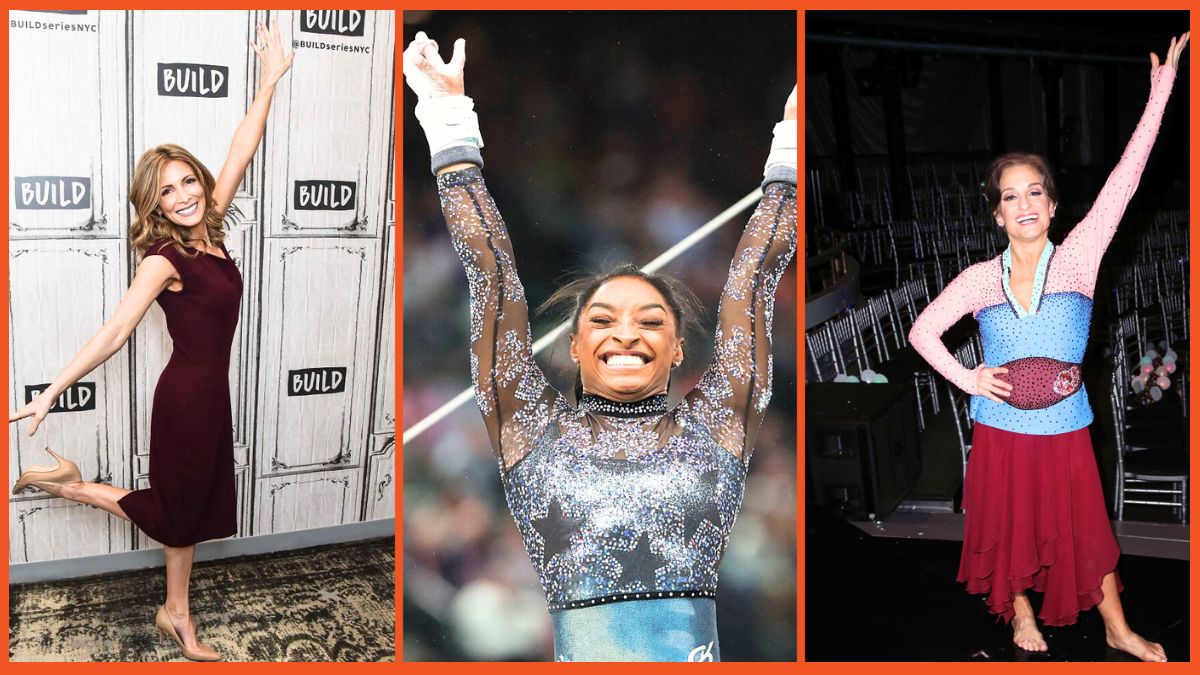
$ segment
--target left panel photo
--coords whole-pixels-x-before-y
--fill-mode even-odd
[[[105,11],[9,11],[9,378],[10,382],[9,471],[10,660],[17,661],[388,661],[395,657],[394,552],[395,461],[393,123],[394,13],[389,11]]]

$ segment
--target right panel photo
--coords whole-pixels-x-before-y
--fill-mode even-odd
[[[1189,407],[1190,40],[1188,12],[1013,12],[807,12],[805,16],[805,521],[805,658],[813,661],[1189,661]]]
[[[404,430],[403,659],[411,661],[794,661],[796,657],[796,274],[792,265],[797,242],[797,14],[790,12],[404,12]]]

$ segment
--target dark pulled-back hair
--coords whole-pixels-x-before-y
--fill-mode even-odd
[[[1058,194],[1054,179],[1047,160],[1040,155],[1034,153],[1013,152],[1004,154],[992,161],[987,170],[984,192],[990,214],[995,213],[999,207],[1001,195],[1000,179],[1003,172],[1008,168],[1025,165],[1029,166],[1042,175],[1042,185],[1051,202],[1058,203]]]
[[[650,284],[662,295],[675,321],[678,337],[685,338],[702,333],[701,319],[705,313],[703,304],[691,289],[680,280],[665,274],[649,274],[632,264],[624,264],[609,271],[580,277],[568,282],[557,290],[537,308],[537,314],[556,310],[561,312],[563,320],[569,320],[569,335],[577,334],[579,319],[588,302],[602,285],[614,279],[628,277],[640,279]],[[577,401],[582,396],[582,384],[580,376],[576,370],[575,381],[575,392]]]

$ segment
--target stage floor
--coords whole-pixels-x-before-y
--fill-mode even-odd
[[[981,596],[970,595],[954,580],[961,544],[946,537],[899,537],[895,526],[890,533],[867,534],[873,524],[861,528],[811,504],[807,508],[806,567],[805,660],[812,661],[1124,661],[1133,659],[1106,646],[1102,620],[1094,609],[1083,613],[1073,627],[1041,627],[1050,648],[1046,653],[1023,652],[1012,645],[1010,628],[989,614]],[[1123,554],[1117,567],[1126,588],[1122,599],[1130,625],[1148,639],[1162,643],[1171,662],[1189,660],[1188,560],[1130,554],[1130,541],[1121,536]],[[1029,593],[1037,610],[1041,594]]]

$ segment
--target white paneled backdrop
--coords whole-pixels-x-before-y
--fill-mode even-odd
[[[258,83],[258,62],[249,47],[256,23],[276,18],[297,54],[292,70],[277,87],[265,138],[233,202],[239,221],[225,242],[244,279],[245,288],[230,373],[241,538],[394,517],[395,470],[394,349],[394,222],[392,200],[394,13],[385,11],[316,11],[12,11],[10,18],[10,379],[13,410],[54,377],[117,306],[137,264],[128,241],[128,180],[137,157],[149,146],[172,141],[189,149],[216,175]],[[86,479],[139,488],[147,486],[150,414],[154,388],[172,350],[162,311],[154,304],[127,347],[65,394],[35,437],[10,432],[9,474],[47,459],[41,448],[49,446],[78,462]],[[97,510],[29,491],[10,498],[10,563],[120,552],[157,546],[128,523]]]

